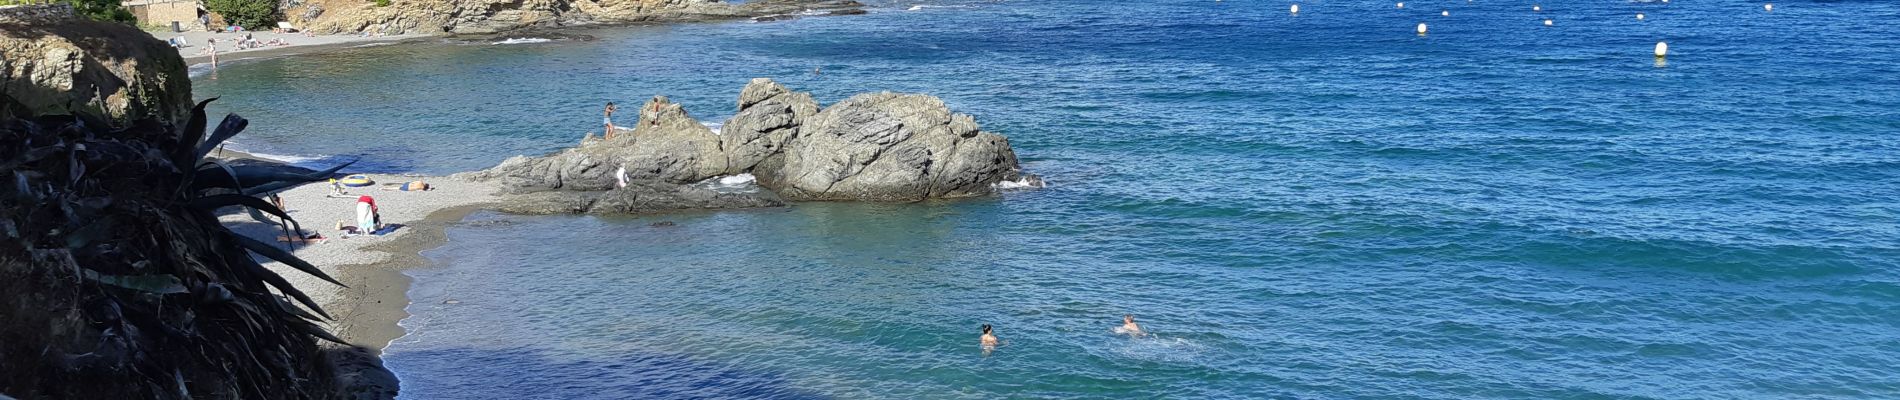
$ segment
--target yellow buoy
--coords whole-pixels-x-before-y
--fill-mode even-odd
[[[1666,42],[1658,42],[1654,49],[1654,53],[1655,57],[1659,58],[1666,57],[1668,50],[1668,46]]]
[[[1294,4],[1290,6],[1290,12],[1294,14],[1298,14],[1300,11],[1300,7],[1298,4]]]
[[[1428,32],[1427,24],[1423,23],[1419,23],[1416,28],[1418,35],[1424,35]]]

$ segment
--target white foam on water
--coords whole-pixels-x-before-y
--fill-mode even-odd
[[[995,190],[1014,190],[1025,189],[1042,188],[1047,186],[1047,182],[1037,177],[1025,175],[1015,180],[1007,180],[999,181],[992,185]]]
[[[541,38],[510,38],[500,41],[494,42],[491,44],[498,45],[519,44],[542,43],[551,42],[553,39]]]
[[[1156,335],[1132,336],[1124,340],[1126,341],[1113,350],[1122,356],[1142,360],[1162,362],[1189,362],[1199,357],[1208,351],[1208,347],[1183,338],[1161,337]]]
[[[701,125],[706,127],[715,135],[720,135],[723,126],[723,122],[703,121],[699,121]]]
[[[754,175],[747,173],[741,173],[741,174],[719,177],[716,182],[720,185],[731,186],[751,185],[756,182],[756,178]]]
[[[362,48],[383,46],[392,45],[396,43],[390,42],[376,42],[374,43],[369,43],[351,46],[348,48]]]

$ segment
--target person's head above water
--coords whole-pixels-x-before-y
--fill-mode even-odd
[[[992,330],[992,328],[990,324],[982,324],[981,329],[983,334],[990,334]]]
[[[1124,322],[1127,323],[1133,323],[1134,321],[1132,314],[1125,314],[1124,317]]]

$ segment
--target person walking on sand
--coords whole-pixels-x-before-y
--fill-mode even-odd
[[[209,54],[210,58],[211,69],[215,71],[217,68],[217,46],[216,37],[206,38],[206,47],[205,52]]]
[[[617,111],[617,106],[612,102],[607,102],[604,111],[604,117],[603,122],[605,126],[604,135],[605,139],[610,140],[614,138],[616,129],[611,119],[614,112]]]

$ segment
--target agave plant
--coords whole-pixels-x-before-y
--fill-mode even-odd
[[[286,230],[299,229],[285,212],[254,196],[330,176],[347,164],[314,173],[286,173],[280,169],[229,165],[206,159],[208,153],[246,127],[247,120],[231,114],[206,136],[205,101],[196,105],[186,125],[179,129],[152,118],[113,130],[102,120],[86,116],[50,116],[0,121],[0,197],[0,398],[334,398],[334,376],[315,340],[342,342],[317,324],[329,317],[318,304],[281,276],[262,266],[252,254],[279,262],[332,283],[342,285],[316,267],[275,246],[237,234],[218,221],[218,209],[243,206],[280,218]]]

